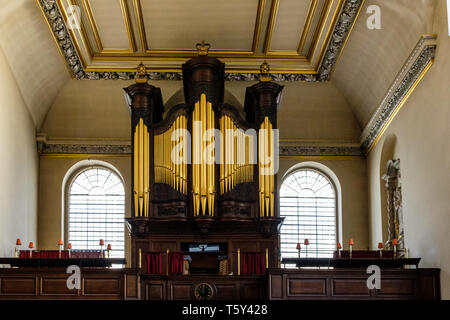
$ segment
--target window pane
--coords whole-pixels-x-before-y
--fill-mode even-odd
[[[332,257],[336,242],[336,204],[334,188],[329,179],[320,172],[312,169],[303,169],[295,172],[289,175],[284,181],[280,189],[280,215],[285,218],[284,222],[281,228],[280,242],[282,258],[287,257],[298,257],[298,252],[296,248],[297,243],[301,243],[302,248],[301,253],[301,257],[306,257],[306,248],[304,245],[304,240],[309,238],[308,257]]]
[[[69,193],[69,241],[75,250],[99,250],[99,240],[104,239],[105,245],[111,244],[112,248],[111,253],[111,257],[122,258],[125,256],[124,247],[124,234],[125,198],[124,186],[118,176],[111,171],[104,168],[92,168],[81,172],[73,181]]]

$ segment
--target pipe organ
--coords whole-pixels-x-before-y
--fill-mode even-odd
[[[268,265],[276,266],[279,252],[278,230],[282,221],[278,213],[276,174],[278,157],[277,150],[277,111],[283,87],[270,80],[267,64],[263,64],[259,83],[247,88],[243,109],[224,100],[225,85],[224,80],[225,66],[221,61],[208,55],[204,44],[198,45],[199,54],[182,65],[185,102],[165,110],[160,89],[147,83],[146,67],[141,64],[136,75],[136,83],[124,89],[127,103],[130,109],[132,125],[132,180],[133,201],[131,201],[133,216],[126,221],[132,238],[133,265],[138,266],[138,251],[179,251],[182,245],[191,241],[228,243],[228,260],[234,271],[237,267],[236,249],[253,251],[240,242],[245,241],[248,246],[256,246],[263,251],[267,250]]]

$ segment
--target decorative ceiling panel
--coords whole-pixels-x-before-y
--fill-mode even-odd
[[[267,61],[276,80],[308,81],[327,80],[343,48],[362,6],[363,0],[204,0],[189,1],[178,0],[37,0],[74,77],[81,79],[132,79],[141,60],[150,71],[149,77],[153,79],[181,79],[181,64],[196,55],[196,43],[204,40],[212,45],[209,55],[217,57],[226,63],[227,80],[256,80],[262,62]]]
[[[129,21],[128,14],[128,9],[124,6],[124,2],[119,0],[84,0],[83,3],[85,12],[89,19],[89,28],[93,34],[97,42],[98,52],[104,53],[107,52],[134,52],[133,38],[130,37],[130,33],[128,31],[132,28],[128,25]]]
[[[230,0],[226,1],[220,0],[198,0],[194,1],[176,0],[141,0],[140,3],[147,44],[150,52],[171,50],[192,52],[194,44],[203,39],[214,45],[215,50],[234,52],[252,52],[255,29],[257,24],[258,8],[259,0]]]
[[[274,51],[288,52],[292,51],[296,53],[299,45],[298,45],[302,36],[307,34],[305,28],[305,24],[309,14],[311,5],[317,1],[312,0],[310,1],[274,1],[277,7],[273,10],[274,15],[273,17],[274,21],[273,32],[271,38],[269,50]]]

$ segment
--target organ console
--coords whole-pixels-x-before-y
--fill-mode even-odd
[[[277,211],[276,179],[277,163],[277,112],[283,87],[271,81],[268,63],[262,63],[260,83],[247,88],[244,108],[224,102],[224,63],[208,55],[209,44],[202,43],[197,45],[198,55],[182,65],[185,102],[165,111],[160,89],[147,83],[145,66],[141,64],[138,69],[136,83],[123,90],[131,113],[132,135],[132,187],[133,195],[132,208],[133,216],[126,221],[132,238],[133,266],[137,265],[137,248],[142,248],[146,252],[156,251],[163,252],[168,248],[172,252],[181,251],[181,243],[204,241],[203,242],[227,243],[229,263],[235,261],[238,247],[248,252],[263,252],[267,249],[268,261],[272,267],[278,266],[279,255],[278,230],[282,221]],[[234,270],[237,275],[237,264],[234,262]]]

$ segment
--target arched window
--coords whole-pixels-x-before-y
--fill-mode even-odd
[[[82,171],[76,175],[71,184],[69,189],[68,204],[68,240],[72,245],[72,249],[89,250],[100,250],[99,243],[100,238],[105,241],[105,245],[111,244],[112,248],[111,253],[111,257],[123,258],[125,254],[124,235],[125,199],[124,187],[120,178],[111,170],[101,167],[94,167]]]
[[[281,239],[281,251],[282,257],[298,257],[297,243],[301,243],[301,257],[306,257],[306,249],[303,240],[308,239],[310,244],[307,249],[308,257],[332,257],[336,244],[336,194],[335,189],[329,178],[320,171],[313,169],[304,169],[296,170],[285,178],[280,189],[280,215],[285,218],[280,234]]]

